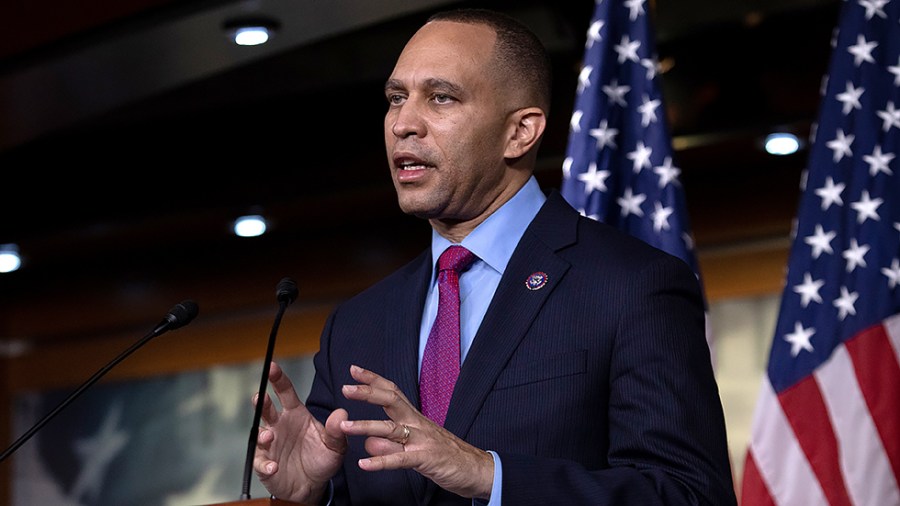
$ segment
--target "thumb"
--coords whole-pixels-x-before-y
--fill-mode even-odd
[[[340,427],[341,422],[349,420],[349,416],[347,411],[343,409],[337,409],[330,414],[325,423],[323,434],[323,442],[328,449],[337,453],[342,454],[346,453],[347,443],[347,438]]]

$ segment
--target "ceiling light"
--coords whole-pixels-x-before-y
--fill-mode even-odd
[[[0,246],[0,273],[9,273],[18,270],[21,265],[21,258],[19,254],[18,246],[14,244],[5,244]]]
[[[769,154],[776,155],[789,155],[797,152],[800,147],[799,139],[794,135],[790,133],[773,133],[766,137],[765,144],[765,149]]]
[[[232,20],[225,23],[223,28],[234,43],[243,46],[254,46],[266,43],[274,34],[279,25],[273,20],[258,18],[244,19]]]
[[[267,221],[260,215],[248,215],[238,218],[234,223],[233,231],[236,235],[242,237],[254,237],[259,236],[265,233],[267,228]]]

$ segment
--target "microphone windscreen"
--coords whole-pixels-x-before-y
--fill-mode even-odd
[[[170,330],[178,328],[187,324],[194,318],[196,317],[199,311],[198,305],[192,300],[186,300],[172,307],[167,316],[168,321],[170,322],[168,328]]]
[[[293,303],[296,299],[298,295],[298,288],[294,280],[289,277],[285,277],[278,283],[276,291],[277,300],[280,302],[285,302],[289,304]]]

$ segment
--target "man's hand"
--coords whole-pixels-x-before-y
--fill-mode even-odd
[[[345,385],[342,392],[346,398],[382,406],[390,420],[349,421],[345,417],[338,426],[347,436],[368,436],[365,446],[371,457],[359,461],[360,468],[367,471],[375,471],[391,469],[413,469],[432,480],[441,487],[460,496],[471,498],[489,499],[493,478],[493,459],[490,454],[467,443],[431,421],[415,409],[395,384],[375,373],[352,365],[350,373],[360,385]]]
[[[309,504],[317,503],[323,495],[329,481],[339,469],[347,445],[346,438],[340,428],[341,422],[347,420],[347,411],[335,410],[326,421],[324,426],[312,416],[300,400],[290,379],[277,364],[271,363],[269,380],[282,407],[280,412],[276,409],[268,395],[265,396],[262,417],[264,424],[259,433],[254,461],[254,468],[261,482],[269,492],[280,499]],[[254,404],[259,400],[254,397]]]

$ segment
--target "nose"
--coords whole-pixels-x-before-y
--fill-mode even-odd
[[[389,110],[387,117],[392,134],[398,138],[404,138],[412,136],[423,137],[426,131],[424,122],[419,107],[409,98],[401,104],[393,107]]]

